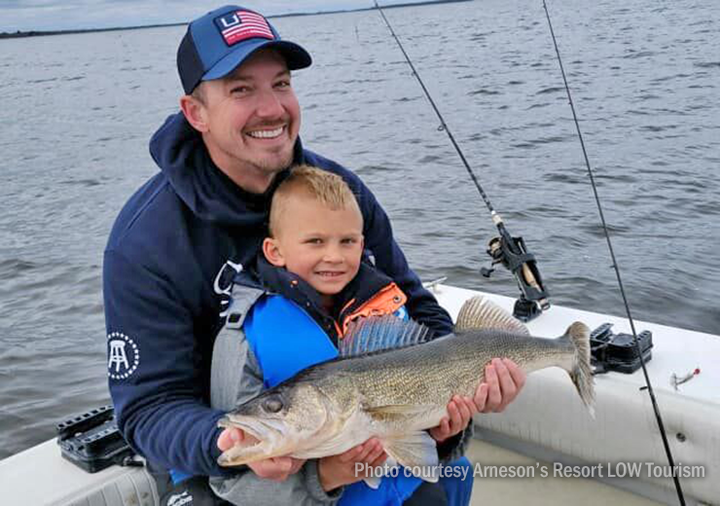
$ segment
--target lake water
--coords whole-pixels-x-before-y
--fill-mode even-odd
[[[114,218],[130,194],[157,170],[148,154],[147,141],[166,116],[176,111],[180,87],[173,62],[183,27],[0,40],[1,152],[0,219],[0,459],[53,436],[54,424],[67,416],[107,402],[104,323],[101,290],[102,251]],[[720,333],[720,186],[716,180],[720,163],[720,3],[713,0],[631,0],[621,3],[602,0],[595,2],[552,2],[551,13],[634,317],[712,333]],[[474,2],[387,10],[387,14],[481,182],[512,233],[525,237],[556,303],[616,315],[624,312],[540,0],[479,0]],[[514,280],[505,271],[485,280],[478,270],[489,263],[485,247],[495,231],[485,207],[377,11],[277,19],[275,23],[286,38],[300,42],[314,55],[314,67],[296,74],[295,85],[303,110],[302,136],[306,146],[344,164],[361,175],[390,214],[397,238],[417,272],[427,281],[446,275],[449,283],[517,296]]]

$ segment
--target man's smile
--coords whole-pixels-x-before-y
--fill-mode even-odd
[[[263,129],[253,130],[246,132],[246,135],[256,139],[273,139],[278,137],[283,134],[287,127],[283,125],[273,129]]]

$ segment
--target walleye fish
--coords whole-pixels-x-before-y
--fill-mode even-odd
[[[427,328],[389,316],[362,323],[341,340],[341,354],[349,355],[305,369],[292,378],[236,408],[219,421],[220,427],[237,427],[252,437],[224,452],[217,460],[221,466],[235,466],[277,456],[290,456],[306,459],[340,454],[374,436],[378,437],[389,456],[427,481],[437,481],[437,476],[422,471],[438,464],[436,443],[425,430],[437,426],[446,413],[446,406],[454,394],[472,397],[483,378],[485,365],[496,357],[508,357],[527,373],[552,366],[560,367],[567,371],[581,398],[592,414],[594,394],[588,327],[580,322],[574,322],[560,338],[548,339],[531,337],[526,327],[502,309],[480,296],[467,301],[460,312],[453,334],[426,342]]]

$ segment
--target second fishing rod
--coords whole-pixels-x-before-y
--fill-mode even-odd
[[[493,271],[493,265],[500,264],[510,270],[515,277],[521,292],[520,296],[516,301],[513,313],[515,317],[523,321],[532,320],[550,307],[549,293],[544,285],[534,255],[528,251],[527,247],[522,237],[513,237],[508,231],[502,218],[495,209],[471,167],[409,56],[398,37],[380,5],[375,0],[374,3],[391,34],[400,49],[440,122],[440,130],[445,131],[491,215],[492,219],[498,230],[499,235],[489,241],[487,252],[492,258],[491,268],[482,268],[481,273],[488,278]]]

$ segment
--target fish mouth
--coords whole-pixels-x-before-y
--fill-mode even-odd
[[[245,434],[245,438],[231,448],[222,453],[218,459],[218,463],[222,466],[234,466],[246,464],[283,454],[283,448],[279,447],[277,443],[283,440],[283,433],[280,427],[273,426],[272,421],[259,420],[253,417],[234,415],[228,415],[218,420],[218,426],[224,428],[236,428],[242,430]]]

